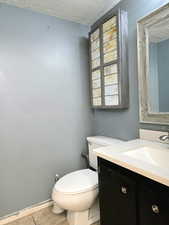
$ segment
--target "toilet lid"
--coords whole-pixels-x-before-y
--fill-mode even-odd
[[[85,192],[94,189],[98,186],[98,176],[97,172],[93,171],[89,169],[82,169],[84,170],[79,170],[68,174],[62,177],[55,185],[55,190],[66,194],[75,194]]]

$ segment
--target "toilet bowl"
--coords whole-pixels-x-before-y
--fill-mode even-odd
[[[76,211],[83,211],[91,207],[91,206],[94,202],[95,201],[98,194],[98,177],[97,172],[93,171],[89,169],[83,169],[85,170],[80,170],[70,173],[66,175],[62,178],[55,184],[52,196],[53,200],[57,203],[58,206],[67,210]]]
[[[52,198],[56,204],[57,208],[60,207],[60,209],[64,209],[68,211],[67,218],[69,222],[70,225],[87,225],[93,223],[93,218],[91,221],[88,217],[89,210],[93,205],[95,202],[98,195],[98,173],[90,169],[82,169],[84,170],[79,170],[68,174],[61,178],[55,185],[53,189]],[[98,221],[98,218],[94,219]],[[80,224],[79,223],[80,220]]]
[[[53,189],[52,196],[54,202],[53,213],[60,213],[67,209],[67,219],[70,225],[89,225],[98,221],[99,219],[99,215],[98,192],[98,184],[97,161],[97,157],[93,154],[93,149],[104,146],[106,146],[113,144],[122,143],[122,141],[115,139],[104,137],[87,137],[89,149],[89,162],[91,169],[78,170],[74,172],[67,174],[57,181]],[[92,169],[93,168],[97,171],[93,171]]]

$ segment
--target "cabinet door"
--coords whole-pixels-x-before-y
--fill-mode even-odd
[[[169,225],[169,193],[167,193],[165,194],[160,191],[160,189],[151,187],[147,187],[144,185],[140,185],[139,196],[139,203],[140,225]]]
[[[106,167],[107,166],[101,166],[100,169],[99,177],[99,181],[100,193],[99,191],[100,203],[101,225],[136,225],[136,183],[131,179],[118,173],[118,172]]]

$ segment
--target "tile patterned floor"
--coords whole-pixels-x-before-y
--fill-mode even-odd
[[[57,215],[52,213],[51,207],[49,207],[44,209],[43,209],[37,212],[32,214],[32,215],[24,217],[15,221],[11,223],[5,224],[8,225],[68,225],[66,218],[64,213],[62,214]],[[92,225],[99,225],[99,223],[96,223]]]

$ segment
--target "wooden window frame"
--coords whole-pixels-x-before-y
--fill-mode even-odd
[[[127,13],[124,11],[120,9],[116,11],[112,9],[101,18],[94,24],[91,26],[91,30],[89,34],[89,45],[90,67],[90,88],[91,104],[92,108],[99,109],[124,109],[128,108],[129,104],[129,90],[128,73],[127,52],[127,46],[128,28]],[[104,54],[103,53],[103,24],[113,17],[114,16],[116,16],[117,20],[117,60],[112,61],[107,63],[104,63],[103,58]],[[118,92],[119,104],[117,105],[105,105],[104,84],[104,67],[114,64],[117,64],[118,72]],[[90,38],[92,33],[97,30],[98,28],[99,30],[100,50],[100,66],[93,69],[92,68],[91,47],[91,43]],[[93,105],[92,79],[92,72],[93,72],[99,69],[101,73],[101,98],[102,104],[97,106]]]

